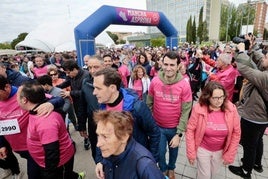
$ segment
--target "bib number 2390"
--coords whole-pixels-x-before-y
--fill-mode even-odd
[[[8,120],[0,121],[0,135],[8,135],[20,133],[20,130],[17,119],[12,119]]]

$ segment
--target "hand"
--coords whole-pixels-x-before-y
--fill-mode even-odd
[[[62,96],[60,97],[67,98],[65,97],[70,97],[70,91],[61,91],[60,95]]]
[[[44,103],[37,107],[34,111],[38,112],[37,113],[37,115],[41,116],[45,115],[43,116],[48,116],[54,109],[54,107],[51,103],[47,102],[45,103]]]
[[[190,165],[194,165],[195,161],[194,159],[190,159],[188,160],[190,164]]]
[[[241,52],[245,51],[245,44],[244,43],[240,43],[236,46],[239,52],[243,51]]]
[[[228,165],[232,163],[225,161],[224,162],[223,160],[223,165]]]
[[[104,179],[103,165],[99,162],[100,163],[97,163],[95,170],[96,175],[98,179]]]
[[[179,146],[180,142],[180,137],[176,134],[172,139],[169,144],[171,148],[175,148]]]
[[[4,160],[7,156],[8,151],[7,151],[6,147],[1,147],[0,150],[0,159]]]
[[[87,138],[88,136],[86,131],[85,130],[83,131],[79,131],[81,137]]]

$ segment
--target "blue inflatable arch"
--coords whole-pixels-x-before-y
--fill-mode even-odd
[[[124,25],[152,26],[156,26],[166,37],[166,46],[177,47],[178,41],[178,33],[174,26],[173,26],[162,12],[150,11],[141,10],[118,7],[103,5],[96,11],[86,19],[77,26],[74,30],[75,40],[77,52],[77,57],[78,63],[81,67],[83,64],[83,57],[88,54],[89,55],[95,55],[95,37],[96,37],[111,24]]]

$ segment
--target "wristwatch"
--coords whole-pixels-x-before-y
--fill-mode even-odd
[[[184,135],[182,133],[177,133],[177,134],[180,138]]]

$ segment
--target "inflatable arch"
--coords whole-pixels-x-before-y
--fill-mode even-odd
[[[150,26],[156,26],[166,37],[166,46],[177,47],[178,41],[178,33],[174,26],[173,26],[162,12],[149,11],[133,9],[103,5],[96,11],[86,19],[77,26],[76,26],[74,30],[75,40],[77,52],[77,57],[78,63],[81,67],[83,64],[83,57],[88,54],[93,56],[95,53],[95,37],[96,37],[111,24],[122,25],[127,25]]]

